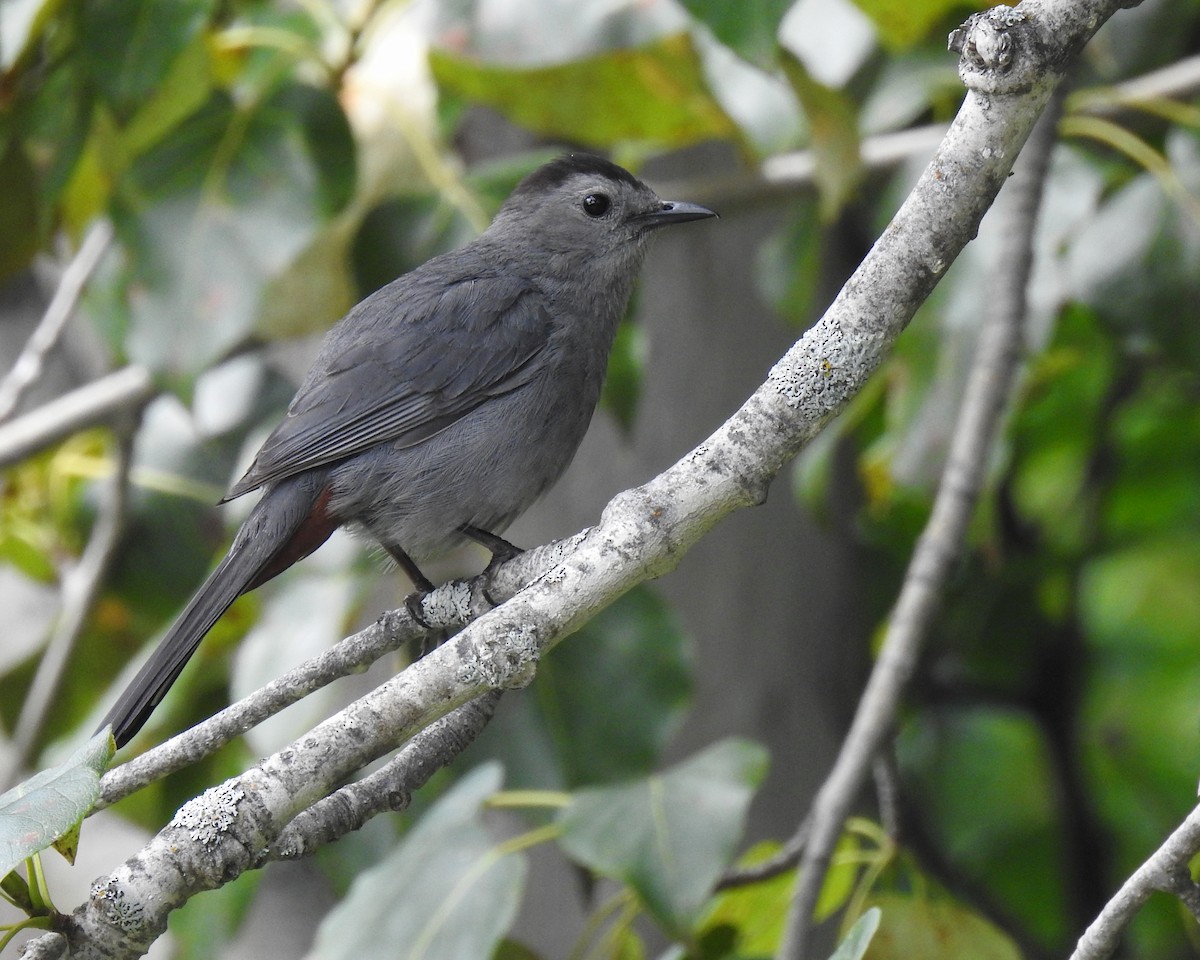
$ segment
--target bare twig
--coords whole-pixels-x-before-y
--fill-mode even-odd
[[[996,282],[986,302],[989,306],[960,416],[950,443],[947,462],[928,523],[917,544],[878,657],[849,732],[833,768],[814,800],[811,833],[801,861],[800,874],[780,955],[781,960],[797,960],[805,956],[813,912],[838,836],[871,766],[894,723],[903,690],[909,680],[953,566],[960,553],[985,474],[989,455],[1009,396],[1020,352],[1036,214],[1053,143],[1058,110],[1053,107],[1042,120],[1026,149],[1026,159],[995,212],[1005,214],[1001,263],[994,272]]]
[[[129,475],[135,429],[133,423],[126,423],[117,430],[113,473],[87,545],[78,563],[67,569],[62,578],[62,609],[21,709],[12,740],[12,750],[0,775],[0,784],[11,785],[15,775],[29,760],[68,661],[98,595],[125,527],[128,503]]]
[[[717,885],[717,891],[760,882],[771,878],[793,869],[799,861],[811,830],[811,818],[806,818],[794,834],[774,856],[767,860],[749,866],[733,868],[726,872]]]
[[[872,773],[881,823],[888,836],[894,839],[898,837],[901,829],[900,780],[895,758],[890,750],[882,750],[877,754],[872,766]]]
[[[57,288],[46,311],[11,370],[0,383],[0,424],[11,417],[24,393],[40,376],[47,356],[58,341],[67,321],[73,313],[85,285],[111,242],[113,231],[108,221],[100,220],[92,225],[74,257],[64,270]]]
[[[402,810],[408,807],[413,792],[420,787],[438,770],[447,765],[477,738],[492,717],[501,696],[501,691],[490,691],[482,696],[461,706],[416,735],[387,763],[376,772],[343,787],[298,815],[282,832],[267,854],[268,859],[294,859],[312,855],[317,849],[357,829],[379,813]]]
[[[128,366],[57,398],[22,416],[0,426],[0,468],[10,465],[80,430],[106,422],[116,415],[141,406],[155,395],[156,389],[149,372],[142,366]]]
[[[1193,56],[1175,62],[1162,68],[1112,86],[1084,88],[1074,92],[1066,99],[1066,109],[1071,112],[1078,111],[1100,116],[1110,116],[1153,100],[1189,96],[1200,90],[1200,56]]]
[[[1200,806],[1198,806],[1152,855],[1133,873],[1106,905],[1080,938],[1069,960],[1102,960],[1112,955],[1118,946],[1121,934],[1143,904],[1156,891],[1167,892],[1179,897],[1193,914],[1197,915],[1198,892],[1188,873],[1188,862],[1200,849]]]

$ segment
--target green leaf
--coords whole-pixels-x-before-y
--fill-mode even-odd
[[[518,124],[535,133],[601,148],[631,140],[667,147],[679,147],[711,139],[740,139],[738,128],[710,94],[699,58],[688,33],[679,33],[638,48],[612,51],[560,65],[524,69],[495,66],[459,57],[443,50],[431,50],[429,59],[438,86],[468,100],[492,106]]]
[[[210,17],[216,0],[90,0],[77,6],[79,53],[95,87],[121,121],[130,116],[158,90],[179,55],[198,35]]]
[[[1022,518],[1036,523],[1050,547],[1064,554],[1075,555],[1081,544],[1094,535],[1094,522],[1084,490],[1103,419],[1110,415],[1108,399],[1117,375],[1117,360],[1112,343],[1089,310],[1077,306],[1066,310],[1059,321],[1053,344],[1034,363],[1024,385],[1025,398],[1013,427],[1014,461],[1012,500]]]
[[[790,869],[767,879],[722,890],[710,901],[711,907],[698,931],[700,941],[706,946],[720,944],[715,956],[766,957],[775,955],[780,944],[796,880],[795,871]],[[814,912],[817,922],[821,922],[843,907],[851,895],[862,864],[858,837],[847,830],[839,839]],[[774,841],[758,843],[737,860],[740,868],[761,863],[778,855],[781,845]],[[707,958],[710,954],[709,949],[701,949],[701,956]]]
[[[883,42],[894,50],[910,47],[926,37],[953,10],[983,10],[985,5],[969,0],[855,0],[855,4],[869,16],[878,28]]]
[[[230,953],[229,947],[253,905],[263,877],[262,871],[248,871],[232,882],[207,892],[204,897],[192,897],[182,908],[171,915],[170,932],[174,945],[173,960],[215,960]]]
[[[0,4],[0,71],[6,72],[40,40],[45,27],[52,19],[62,5],[63,0],[6,0]]]
[[[76,859],[81,831],[81,823],[76,823],[61,836],[54,841],[52,846],[69,864],[74,865]]]
[[[20,571],[27,577],[40,583],[48,584],[56,582],[57,569],[51,556],[34,544],[14,533],[0,529],[0,561],[10,564]]]
[[[5,875],[27,858],[51,845],[78,825],[91,809],[99,795],[99,781],[114,753],[112,737],[105,732],[94,736],[62,763],[39,773],[0,796],[0,876]]]
[[[1105,534],[1120,543],[1147,534],[1159,536],[1200,525],[1200,484],[1195,483],[1200,471],[1200,414],[1193,396],[1194,373],[1190,367],[1161,369],[1157,367],[1144,378],[1136,393],[1125,402],[1111,422],[1113,482],[1102,504]]]
[[[1181,748],[1194,755],[1197,748],[1195,691],[1200,685],[1200,664],[1175,655],[1157,657],[1158,649],[1141,650],[1133,639],[1118,649],[1108,648],[1089,658],[1088,678],[1079,726],[1082,758],[1091,800],[1110,834],[1113,877],[1130,873],[1180,820],[1194,803],[1196,771],[1178,762]]]
[[[806,191],[790,201],[784,225],[767,236],[759,246],[754,263],[755,279],[760,293],[773,310],[798,326],[806,326],[812,322],[813,297],[819,286],[825,236],[816,224],[815,204]],[[821,431],[820,437],[837,431]]]
[[[664,773],[623,786],[579,791],[558,818],[563,830],[561,844],[571,857],[602,874],[621,880],[636,890],[648,909],[672,935],[683,937],[694,927],[717,879],[726,867],[741,836],[746,812],[754,790],[766,772],[767,756],[760,746],[744,741],[726,739]]]
[[[198,109],[209,99],[213,84],[212,68],[208,44],[204,36],[198,36],[180,52],[161,82],[139,106],[119,136],[124,159],[131,161],[156,144],[181,122]]]
[[[698,20],[704,23],[721,42],[745,59],[765,68],[773,63],[777,47],[777,36],[780,22],[794,0],[743,0],[733,4],[725,0],[682,0],[684,7]]]
[[[862,960],[879,926],[881,917],[881,910],[877,907],[871,907],[854,924],[835,952],[829,960]]]
[[[828,222],[835,218],[856,193],[863,176],[858,129],[857,106],[849,96],[814,80],[799,59],[785,51],[782,57],[784,71],[808,119],[816,164],[815,179],[820,197],[820,213],[823,221]]]
[[[138,159],[133,172],[148,206],[137,220],[128,220],[124,236],[136,253],[136,264],[127,278],[131,317],[121,346],[133,360],[184,379],[195,375],[247,338],[256,328],[269,282],[281,276],[311,243],[320,225],[346,201],[353,184],[353,158],[348,129],[329,93],[293,86],[282,88],[264,103],[240,107],[224,97],[213,97],[158,147]],[[335,162],[330,153],[343,153],[343,159]]]
[[[39,249],[41,235],[39,230],[37,200],[39,191],[36,174],[22,143],[15,137],[0,145],[0,181],[4,186],[0,199],[0,281],[25,268]]]
[[[735,953],[739,956],[773,956],[778,949],[795,883],[795,870],[788,870],[771,878],[750,884],[740,885],[720,892],[711,900],[711,907],[698,932],[701,942],[707,944],[722,943],[720,955]],[[737,861],[740,866],[750,866],[771,858],[779,852],[779,844],[770,842],[757,844]],[[702,956],[708,957],[709,950],[702,950]]]
[[[868,960],[1002,960],[1021,960],[1021,954],[1010,938],[992,923],[971,909],[948,898],[886,893],[870,897],[870,903],[882,912],[882,920],[865,955]]]
[[[491,764],[473,770],[426,812],[399,846],[376,866],[360,874],[344,900],[321,924],[311,956],[320,960],[454,960],[490,956],[515,916],[526,871],[525,858],[508,852],[494,842],[480,820],[482,804],[501,784],[500,766]]]
[[[1129,548],[1102,556],[1085,565],[1081,575],[1080,610],[1090,638],[1101,648],[1123,653],[1127,660],[1145,660],[1147,656],[1175,655],[1183,665],[1193,659],[1200,615],[1200,544],[1190,535],[1148,540]]]
[[[506,938],[500,942],[492,956],[491,960],[540,960],[539,955],[525,945]]]
[[[627,434],[632,430],[636,417],[638,401],[641,391],[642,375],[646,358],[645,332],[635,324],[627,321],[622,323],[619,327],[610,357],[600,405],[613,414],[619,425]],[[631,306],[629,313],[633,313],[635,308]]]
[[[938,848],[973,881],[983,884],[1007,913],[1022,922],[1032,934],[1051,944],[1064,934],[1064,828],[1057,802],[1057,786],[1046,738],[1032,717],[1020,710],[980,707],[943,708],[935,713],[918,715],[903,727],[897,746],[899,758],[926,814]],[[890,915],[885,907],[885,930]],[[910,956],[922,956],[916,948]]]
[[[596,617],[542,663],[535,689],[537,703],[555,745],[568,787],[610,782],[652,771],[666,742],[682,721],[690,700],[691,682],[690,646],[670,608],[654,591],[644,586],[635,588]]]

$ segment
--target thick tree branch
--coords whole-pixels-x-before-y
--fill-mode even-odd
[[[977,57],[972,90],[941,148],[897,216],[823,318],[775,365],[764,385],[710,438],[654,480],[614,498],[596,525],[557,564],[501,606],[482,615],[450,641],[281,751],[187,805],[145,848],[95,885],[91,897],[63,925],[75,958],[127,956],[141,953],[164,931],[168,914],[196,892],[219,885],[264,862],[289,823],[365,765],[391,751],[433,720],[487,691],[528,684],[541,654],[637,583],[669,571],[703,534],[735,509],[761,502],[773,477],[862,387],[921,303],[977,229],[1066,62],[1117,5],[1099,0],[1031,0],[1013,30],[1028,43],[1000,69]]]

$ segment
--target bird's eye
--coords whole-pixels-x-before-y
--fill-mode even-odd
[[[585,213],[589,216],[594,218],[602,216],[608,211],[611,201],[607,195],[600,193],[594,193],[586,195],[582,202],[582,206]]]

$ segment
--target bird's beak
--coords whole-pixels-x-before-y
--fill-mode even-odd
[[[694,203],[674,201],[662,201],[660,208],[637,217],[638,222],[648,228],[656,228],[661,226],[681,223],[708,218],[717,217],[717,213],[705,207]]]

